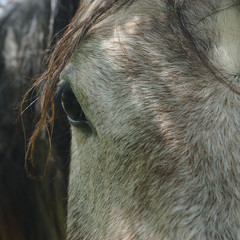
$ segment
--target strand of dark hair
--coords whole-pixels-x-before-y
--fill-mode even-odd
[[[92,2],[92,0],[87,4],[80,7],[71,21],[63,35],[58,41],[52,49],[48,62],[48,65],[46,70],[33,84],[24,96],[20,109],[20,113],[24,112],[23,105],[32,91],[39,86],[44,86],[41,95],[42,101],[41,110],[41,114],[34,131],[30,139],[27,147],[25,161],[30,161],[33,167],[35,165],[34,154],[35,142],[40,132],[44,129],[46,129],[50,146],[50,152],[51,150],[51,141],[53,126],[53,122],[55,114],[54,99],[54,92],[59,81],[59,77],[61,73],[71,57],[76,48],[86,35],[93,25],[99,22],[104,18],[114,13],[124,6],[130,5],[135,0],[106,0],[102,1],[99,1],[99,3],[89,16],[80,21],[82,13]],[[32,177],[28,170],[27,164],[25,164],[26,170],[29,176]]]

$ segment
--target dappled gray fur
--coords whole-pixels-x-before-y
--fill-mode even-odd
[[[72,146],[67,227],[69,240],[91,239],[108,240],[118,239],[185,240],[240,240],[240,137],[239,133],[240,117],[239,111],[240,99],[239,95],[240,51],[240,1],[224,0],[196,0],[192,1],[168,0],[136,0],[105,16],[90,28],[88,32],[75,51],[61,76],[61,84],[68,81],[93,129],[91,133],[87,133],[72,125]],[[82,21],[100,1],[96,0],[83,8]]]

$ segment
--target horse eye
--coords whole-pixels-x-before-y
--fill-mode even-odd
[[[88,121],[87,120],[86,117],[83,111],[74,94],[70,89],[63,89],[61,96],[61,102],[63,109],[67,115],[68,119],[71,124],[75,124]]]

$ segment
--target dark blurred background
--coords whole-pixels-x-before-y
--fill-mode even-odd
[[[46,240],[65,239],[65,228],[68,170],[69,158],[69,145],[70,139],[68,123],[62,115],[61,111],[57,112],[54,128],[53,139],[53,153],[50,158],[45,172],[46,162],[49,154],[46,134],[42,134],[37,142],[36,153],[37,164],[34,168],[28,163],[32,175],[39,177],[39,181],[27,177],[25,166],[25,153],[27,143],[36,123],[39,106],[37,99],[40,88],[32,91],[23,107],[24,113],[18,118],[20,102],[33,80],[43,72],[46,66],[48,51],[70,21],[79,5],[79,0],[0,0],[0,240]]]

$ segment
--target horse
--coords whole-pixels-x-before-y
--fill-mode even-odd
[[[37,134],[54,120],[54,99],[59,95],[71,129],[71,158],[69,178],[67,228],[67,240],[117,239],[186,240],[240,240],[240,137],[239,133],[240,115],[239,111],[240,49],[240,0],[234,0],[100,0],[85,0],[52,52],[47,69],[34,85],[44,84],[41,97],[42,115],[30,141],[28,153],[31,159]]]

